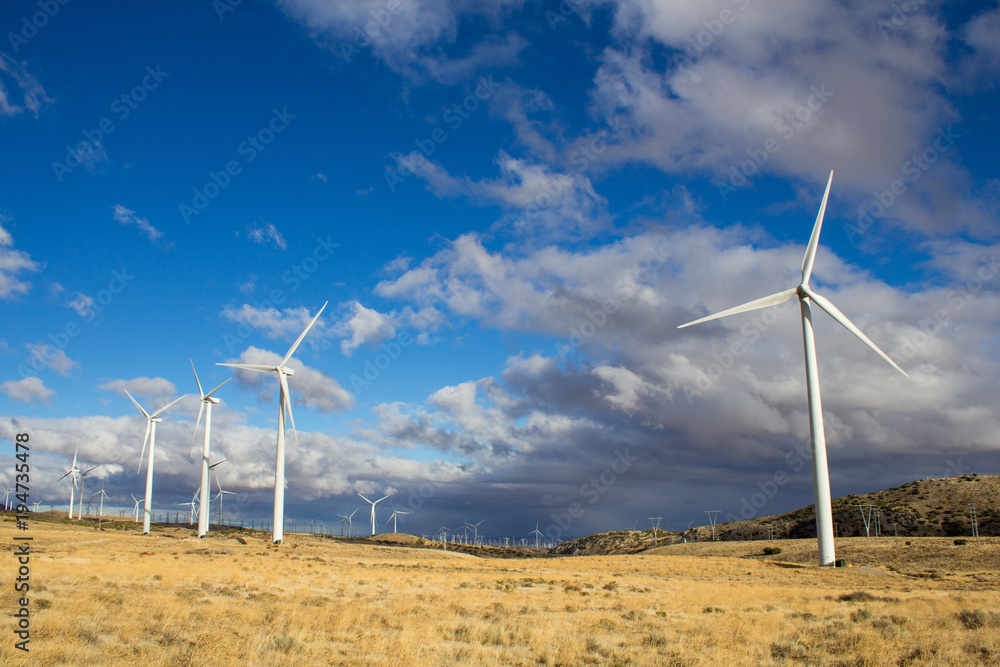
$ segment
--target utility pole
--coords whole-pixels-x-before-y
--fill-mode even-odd
[[[858,507],[861,513],[862,518],[865,529],[866,537],[870,537],[870,532],[869,528],[870,526],[872,506],[870,504],[866,505],[859,503]]]
[[[716,534],[715,529],[717,517],[721,510],[711,510],[709,511],[705,511],[709,516],[710,521],[712,529],[712,540],[715,541],[716,539]]]
[[[969,506],[970,518],[971,519],[972,535],[974,537],[979,537],[978,528],[978,522],[975,503],[971,503]]]
[[[654,546],[658,546],[658,528],[662,517],[657,517],[649,517],[648,520],[650,520],[653,528],[654,536]]]

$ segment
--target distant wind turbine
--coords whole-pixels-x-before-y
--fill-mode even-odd
[[[535,535],[535,548],[539,548],[539,539],[543,534],[538,529],[538,522],[536,522],[536,529],[532,531],[529,535]]]
[[[150,531],[150,523],[152,515],[151,500],[153,481],[156,424],[162,421],[158,416],[187,396],[185,394],[151,414],[147,413],[137,401],[125,390],[126,395],[147,419],[147,427],[137,472],[141,469],[142,459],[145,454],[145,449],[148,441],[150,454],[147,465],[146,485],[144,503],[143,535],[148,535]],[[81,481],[81,494],[82,492],[82,479]]]
[[[811,315],[811,304],[815,304],[863,342],[890,365],[902,374],[907,374],[876,345],[835,306],[830,301],[816,293],[809,285],[825,210],[832,182],[833,175],[831,171],[802,264],[800,285],[685,324],[681,328],[730,315],[777,305],[795,296],[799,300],[802,320],[810,427],[813,455],[813,477],[820,566],[833,565],[836,560],[829,477],[813,326]]]
[[[135,498],[134,494],[129,494],[135,502],[134,512],[135,518],[135,522],[138,523],[138,510],[139,506],[143,501]]]
[[[369,499],[359,492],[358,495],[362,498],[367,502],[371,504],[371,533],[373,537],[376,533],[376,529],[375,506],[380,502],[391,496],[387,495],[374,502]]]
[[[192,360],[189,359],[196,379],[200,397],[200,407],[195,431],[192,436],[191,448],[189,450],[188,459],[191,460],[191,453],[203,411],[205,412],[205,430],[201,464],[201,478],[198,529],[198,537],[202,539],[207,533],[209,528],[210,494],[209,462],[210,448],[210,436],[212,405],[219,403],[219,399],[213,397],[214,393],[233,378],[228,378],[206,394],[203,390]]]
[[[327,301],[303,331],[279,363],[275,366],[252,364],[218,363],[219,365],[258,372],[277,372],[280,385],[274,496],[273,543],[280,544],[283,539],[283,513],[285,480],[284,476],[285,458],[285,415],[287,411],[297,445],[298,444],[288,387],[287,376],[294,375],[294,370],[286,366],[297,348],[327,306]]]
[[[100,464],[78,473],[80,491],[79,495],[78,520],[82,518],[83,497],[84,497],[83,491],[84,487],[85,479],[91,472],[104,465],[105,464]],[[88,498],[88,515],[90,511],[90,503]]]
[[[348,523],[348,537],[352,537],[353,529],[353,518],[354,514],[358,511],[357,507],[355,510],[348,515],[339,515],[343,520],[341,523],[342,526],[345,521]],[[342,534],[343,536],[343,529]]]
[[[396,523],[398,515],[407,515],[411,513],[404,511],[400,510],[396,510],[390,501],[391,506],[393,511],[389,518],[386,522],[387,525],[390,519],[393,523],[393,533],[397,533],[397,523]]]
[[[9,497],[12,490],[4,482],[5,492],[3,495],[3,499],[2,500],[5,506],[5,510],[10,511],[10,504]]]
[[[71,492],[69,508],[68,518],[72,520],[72,512],[74,501],[74,492],[79,482],[80,470],[77,465],[78,446],[77,446],[74,454],[74,458],[70,470],[56,481],[60,481],[68,476],[71,476]]]
[[[223,490],[217,474],[215,474],[215,480],[219,491],[215,497],[219,502],[219,520],[218,522],[221,527],[222,524],[223,508],[222,509],[224,495],[227,494],[232,495],[236,495],[236,492]]]

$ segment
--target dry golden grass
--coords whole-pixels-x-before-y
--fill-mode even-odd
[[[346,544],[304,535],[286,535],[287,544],[276,548],[259,536],[245,544],[217,537],[197,540],[188,529],[153,537],[33,521],[30,656],[14,649],[13,634],[5,630],[0,647],[1,665],[317,665],[741,665],[774,664],[859,665],[953,665],[999,661],[1000,655],[1000,608],[995,579],[977,580],[973,570],[941,571],[935,579],[917,565],[906,575],[874,567],[830,570],[707,553],[718,543],[638,555],[547,559],[482,559],[463,554],[379,545]],[[10,558],[0,568],[3,610],[13,609],[15,566]],[[2,520],[0,538],[12,545],[13,522]],[[983,538],[977,546],[1000,551],[1000,539]],[[779,545],[795,560],[796,542],[779,541]],[[994,557],[982,569],[997,571]],[[746,547],[759,554],[763,542]]]

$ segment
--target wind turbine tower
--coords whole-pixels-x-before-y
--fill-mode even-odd
[[[210,435],[212,406],[220,401],[212,395],[233,378],[230,377],[206,394],[203,390],[192,360],[190,360],[195,377],[201,399],[196,429],[192,436],[191,449],[193,446],[203,411],[205,412],[205,431],[201,463],[201,477],[198,526],[198,537],[202,538],[207,534],[209,527],[210,502],[209,498],[210,492],[210,468],[209,464],[210,446]],[[191,456],[191,452],[189,447],[189,461]]]
[[[74,492],[79,482],[80,470],[77,465],[78,445],[74,454],[74,458],[70,470],[56,481],[60,481],[66,477],[71,475],[71,492],[68,517],[71,521],[74,501]]]
[[[387,495],[374,502],[370,500],[359,492],[358,495],[362,498],[367,502],[371,504],[371,533],[373,537],[376,533],[376,527],[375,506],[380,502],[390,497],[391,496]]]
[[[327,301],[303,331],[279,363],[275,366],[256,364],[219,363],[219,365],[258,372],[276,372],[280,383],[279,402],[279,410],[277,430],[273,526],[273,543],[280,544],[283,539],[283,528],[284,518],[283,514],[285,481],[285,415],[287,411],[297,446],[298,442],[291,405],[287,377],[295,374],[294,370],[287,365],[294,352],[325,309]]]
[[[812,304],[816,305],[858,338],[893,367],[905,376],[905,372],[894,362],[831,302],[814,291],[809,284],[833,176],[831,171],[801,267],[801,280],[798,286],[684,324],[680,328],[727,316],[773,306],[795,297],[799,299],[802,324],[812,453],[814,490],[819,554],[820,566],[834,565],[836,559],[829,476],[811,308]]]
[[[147,413],[131,395],[125,390],[126,395],[147,419],[147,427],[137,472],[141,470],[141,465],[148,440],[150,454],[147,464],[146,486],[144,504],[143,535],[148,535],[150,531],[150,524],[152,513],[151,506],[155,445],[155,434],[156,424],[162,421],[158,416],[188,395],[185,394],[151,414]]]

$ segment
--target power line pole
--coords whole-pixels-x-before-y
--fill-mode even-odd
[[[650,520],[653,527],[654,537],[654,546],[657,546],[658,542],[658,538],[657,534],[659,525],[663,517],[648,517],[648,520]]]
[[[970,518],[971,519],[972,535],[974,537],[979,537],[978,528],[978,522],[975,503],[971,503],[969,506]]]
[[[705,511],[709,516],[710,521],[712,529],[712,540],[715,541],[716,539],[716,534],[715,529],[717,517],[721,510],[712,510],[710,511]]]

